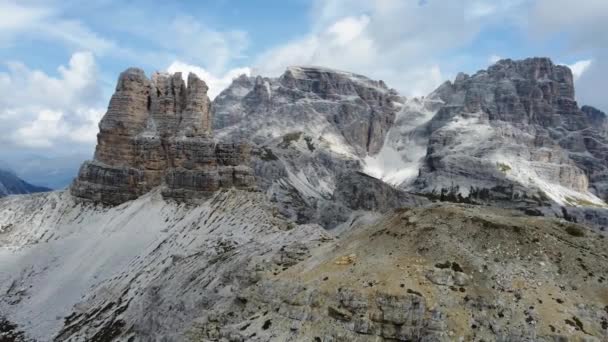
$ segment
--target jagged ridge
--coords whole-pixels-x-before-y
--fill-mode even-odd
[[[164,185],[164,196],[181,200],[208,195],[221,188],[235,187],[246,188],[253,186],[253,179],[249,165],[250,146],[246,143],[233,141],[218,142],[212,138],[210,102],[206,94],[208,89],[205,83],[192,73],[188,74],[188,84],[184,83],[180,72],[172,75],[155,73],[150,81],[141,70],[132,68],[122,73],[106,114],[100,124],[100,131],[94,160],[83,164],[78,177],[70,189],[74,196],[110,204],[119,204],[136,198],[158,186]]]

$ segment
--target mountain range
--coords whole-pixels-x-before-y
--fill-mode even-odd
[[[211,102],[206,83],[195,75],[155,73],[149,79],[142,70],[132,67],[121,74],[101,126],[94,158],[84,163],[69,190],[0,199],[0,313],[0,337],[10,341],[356,341],[602,341],[608,339],[608,259],[605,228],[608,224],[608,119],[604,112],[576,103],[572,71],[543,57],[516,61],[505,59],[472,75],[460,74],[423,98],[405,98],[382,81],[343,71],[311,66],[290,66],[279,78],[240,76]]]
[[[10,154],[3,153],[3,157],[9,169],[13,170],[22,179],[30,183],[56,190],[61,190],[68,187],[78,173],[79,168],[82,162],[90,158],[90,154],[73,153],[75,154],[64,154],[51,157],[35,153],[24,153],[21,151],[16,151]]]
[[[44,192],[51,190],[48,188],[33,185],[26,182],[20,178],[11,170],[6,167],[4,168],[0,168],[0,197],[17,194],[27,194],[39,192]]]

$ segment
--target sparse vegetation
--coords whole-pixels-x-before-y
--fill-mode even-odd
[[[497,165],[497,166],[500,171],[505,173],[511,170],[512,168],[508,165],[507,164],[498,162]]]
[[[569,235],[577,237],[584,237],[585,235],[585,233],[582,228],[572,225],[570,225],[566,227],[566,231]]]
[[[303,139],[305,139],[308,149],[312,152],[314,152],[315,148],[314,144],[312,142],[312,138],[308,136],[307,136]]]
[[[294,132],[286,134],[282,137],[282,141],[279,145],[279,147],[284,148],[288,148],[291,144],[293,142],[297,141],[301,138],[303,133],[301,132]]]
[[[278,158],[270,148],[266,147],[263,147],[258,150],[256,150],[251,154],[258,155],[262,161],[273,161],[278,160]]]
[[[278,157],[274,154],[272,150],[266,147],[264,147],[263,150],[262,159],[266,161],[271,161],[278,160]]]

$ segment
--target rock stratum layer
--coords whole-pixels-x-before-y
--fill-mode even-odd
[[[592,107],[579,108],[576,101],[572,72],[566,66],[554,65],[549,58],[532,58],[520,61],[502,60],[494,65],[471,76],[460,74],[454,82],[447,82],[433,93],[444,103],[425,127],[429,133],[427,152],[414,187],[418,190],[428,192],[450,189],[467,196],[481,189],[491,189],[500,187],[515,188],[508,193],[497,191],[492,195],[506,198],[533,196],[536,190],[539,198],[547,197],[561,205],[575,205],[582,202],[603,206],[608,194],[606,178],[608,174],[608,141],[606,137],[606,116]]]
[[[319,67],[293,67],[288,68],[280,77],[276,78],[242,76],[234,80],[232,85],[224,91],[214,100],[213,107],[215,114],[213,127],[228,135],[241,135],[263,143],[272,138],[297,130],[310,132],[314,140],[322,135],[339,143],[356,155],[375,154],[382,148],[387,131],[394,124],[395,114],[400,110],[396,103],[401,99],[395,90],[388,88],[383,81],[375,81],[361,75]]]
[[[232,187],[247,188],[253,186],[253,178],[249,164],[250,146],[241,141],[219,142],[212,138],[210,103],[207,93],[208,88],[205,82],[190,72],[186,85],[180,73],[170,74],[155,73],[150,81],[141,69],[130,68],[121,74],[115,92],[110,101],[109,107],[99,126],[98,142],[94,160],[83,163],[77,178],[71,188],[73,196],[110,204],[119,204],[136,198],[156,187],[163,185],[163,196],[176,199],[186,199],[207,195],[219,189]]]

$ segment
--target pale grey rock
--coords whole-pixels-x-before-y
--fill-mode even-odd
[[[594,202],[598,207],[608,198],[607,181],[608,162],[605,115],[590,107],[579,108],[575,100],[572,73],[567,67],[553,64],[548,58],[531,58],[522,61],[504,60],[471,76],[459,75],[454,82],[447,82],[433,93],[444,102],[430,121],[424,125],[428,135],[428,149],[419,175],[412,185],[403,183],[402,187],[418,192],[430,193],[444,197],[478,200],[519,201],[526,206],[536,203],[548,203],[553,201],[566,206],[574,206],[584,202]]]
[[[231,86],[217,96],[213,104],[215,116],[214,123],[219,135],[237,135],[263,142],[269,137],[277,137],[294,131],[294,122],[299,131],[311,134],[315,140],[322,134],[334,134],[341,137],[357,154],[376,153],[382,147],[386,133],[394,121],[398,108],[394,103],[402,101],[395,91],[389,88],[381,81],[374,81],[360,75],[317,67],[290,67],[278,78],[249,77],[243,76],[236,79]]]
[[[348,219],[353,210],[386,210],[397,206],[415,203],[414,198],[379,181],[361,181],[364,177],[356,173],[362,169],[361,159],[368,155],[377,153],[382,147],[388,131],[401,107],[403,99],[381,81],[374,81],[360,75],[318,67],[290,67],[279,78],[251,77],[242,76],[234,80],[231,86],[221,93],[213,102],[215,133],[221,137],[237,137],[255,142],[252,164],[258,187],[276,204],[280,213],[299,223],[312,222],[331,228]],[[359,187],[353,191],[349,187],[358,183]]]

